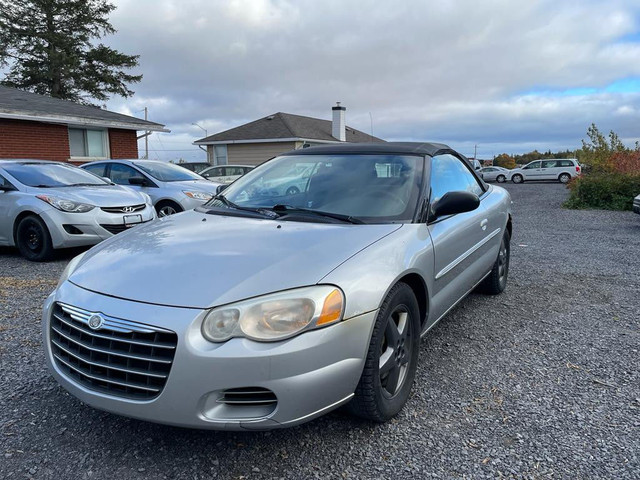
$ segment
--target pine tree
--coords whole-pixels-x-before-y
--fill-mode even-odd
[[[123,71],[137,66],[139,56],[124,54],[96,41],[102,37],[116,32],[107,17],[116,7],[106,0],[0,0],[0,66],[8,69],[7,75],[0,83],[11,87],[91,105],[91,100],[105,102],[112,94],[128,97],[134,94],[126,84],[139,82],[143,75],[132,75]]]

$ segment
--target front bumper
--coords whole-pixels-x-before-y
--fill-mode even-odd
[[[311,420],[350,400],[361,376],[376,312],[370,312],[329,327],[309,332],[281,342],[263,343],[237,338],[221,344],[208,343],[200,334],[200,326],[207,311],[145,304],[105,296],[84,290],[67,281],[49,296],[43,310],[43,330],[45,354],[48,367],[57,381],[67,390],[82,401],[96,408],[126,416],[154,422],[192,428],[241,430],[246,429],[270,429],[296,425]],[[151,400],[141,401],[111,395],[89,389],[75,381],[64,372],[53,357],[50,339],[50,318],[55,301],[60,301],[86,310],[172,330],[178,337],[175,355],[167,381],[159,395]],[[252,416],[253,409],[219,403],[226,390],[254,387],[271,390],[277,399],[276,407],[268,415]]]
[[[82,213],[71,213],[58,210],[52,207],[43,211],[40,215],[45,222],[49,230],[54,248],[62,248],[94,245],[114,235],[111,231],[101,225],[107,225],[114,232],[118,232],[120,228],[124,229],[124,215],[140,215],[142,223],[147,222],[156,218],[155,208],[147,204],[144,209],[130,214],[121,213],[117,214],[105,212],[98,206],[88,212]],[[69,230],[65,229],[65,224]]]

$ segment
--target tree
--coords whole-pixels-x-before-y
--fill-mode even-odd
[[[631,149],[627,148],[615,132],[610,131],[607,139],[594,123],[588,129],[587,134],[589,141],[582,140],[582,148],[576,152],[580,162],[588,166],[588,169],[594,173],[608,171],[612,169],[612,159],[615,154],[631,153]]]
[[[116,32],[107,17],[115,9],[114,5],[105,0],[0,0],[0,67],[8,67],[8,73],[0,83],[12,87],[91,105],[90,98],[104,103],[113,94],[128,97],[134,94],[126,84],[139,82],[143,76],[129,74],[123,71],[137,66],[139,56],[125,54],[95,41],[106,35]]]
[[[493,164],[497,166],[504,167],[502,168],[512,169],[516,167],[516,163],[513,157],[505,153],[502,153],[494,158]]]

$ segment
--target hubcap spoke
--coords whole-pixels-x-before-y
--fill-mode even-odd
[[[391,315],[387,323],[385,331],[386,338],[389,345],[395,346],[400,338],[400,333],[396,324],[393,318],[393,315]]]
[[[402,367],[397,366],[391,370],[387,379],[386,388],[387,392],[393,395],[397,392],[399,385],[400,375]]]
[[[387,373],[395,366],[394,349],[388,346],[384,353],[380,356],[379,363],[379,367],[380,375],[384,375]]]

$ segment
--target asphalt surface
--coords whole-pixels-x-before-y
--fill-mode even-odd
[[[40,307],[72,254],[48,264],[28,263],[10,249],[0,249],[0,478],[108,479],[169,478],[201,479],[210,478],[262,479],[281,478],[505,478],[628,479],[640,477],[640,294],[640,216],[627,212],[573,211],[560,208],[567,191],[559,184],[506,185],[513,197],[514,217],[511,269],[507,292],[495,298],[472,294],[434,328],[422,343],[417,379],[409,403],[397,418],[381,426],[353,419],[340,410],[300,427],[272,432],[238,433],[186,430],[137,421],[94,410],[67,394],[47,373],[43,359],[40,329]]]

